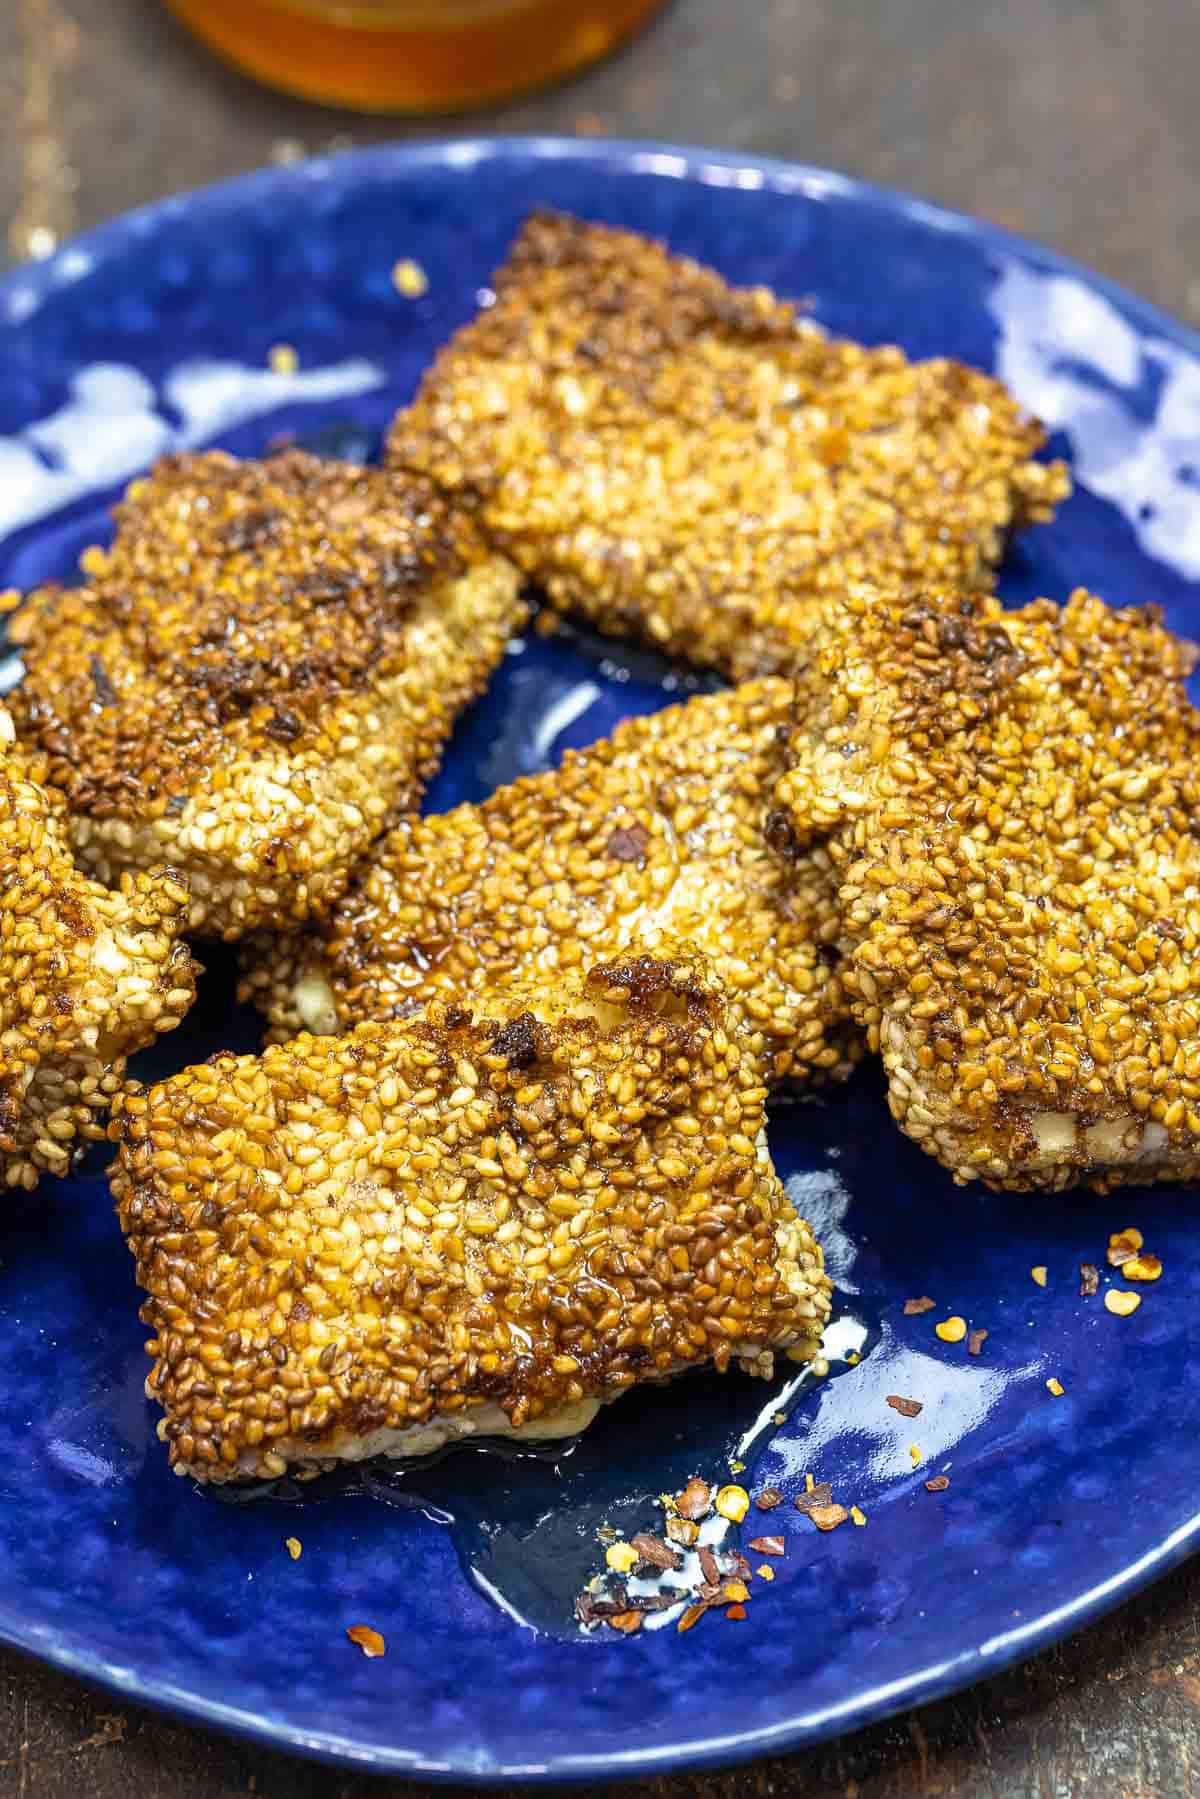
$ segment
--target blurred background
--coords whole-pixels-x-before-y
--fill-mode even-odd
[[[55,239],[164,192],[209,182],[264,163],[391,138],[452,131],[584,133],[703,141],[807,160],[912,190],[1048,240],[1192,319],[1200,320],[1200,197],[1196,84],[1200,60],[1200,8],[1191,0],[1157,0],[1149,8],[1108,0],[673,0],[620,50],[564,85],[453,119],[374,117],[307,105],[260,87],[221,64],[185,33],[162,0],[4,0],[0,7],[0,107],[6,138],[0,169],[0,241],[14,258],[47,249]],[[603,20],[625,30],[654,0],[523,0],[542,16],[537,41],[562,62],[590,55],[604,42]],[[262,0],[174,0],[212,30],[263,46]],[[506,0],[403,0],[414,12],[499,13]],[[573,45],[545,25],[586,4],[591,37]],[[475,60],[463,53],[461,78],[507,79],[492,47]],[[262,54],[285,75],[298,69],[287,32],[273,32]],[[342,11],[388,6],[393,0],[338,0]]]
[[[411,101],[509,89],[524,76],[589,65],[572,79],[458,116],[377,116],[313,105],[257,85],[201,47],[160,0],[0,0],[0,262],[47,254],[74,232],[148,200],[257,167],[389,139],[456,133],[544,132],[705,142],[822,164],[927,196],[1050,242],[1200,325],[1200,105],[1200,5],[1180,0],[776,0],[522,0],[537,13],[516,56],[487,45],[444,55],[410,40],[401,70],[375,47],[356,76],[361,97],[382,101],[389,81]],[[807,1754],[721,1775],[677,1778],[621,1789],[635,1799],[767,1799],[775,1794],[852,1799],[1190,1795],[1200,1790],[1200,1559],[1087,1633],[972,1691]],[[335,1799],[371,1799],[385,1789],[163,1721],[0,1652],[0,1794],[36,1799]],[[246,61],[262,57],[293,86],[340,79],[345,60],[314,42],[298,45],[293,17],[321,0],[171,0]],[[429,21],[482,12],[497,17],[516,0],[404,0]],[[263,28],[266,4],[291,7],[289,29]],[[363,14],[394,0],[337,0]]]

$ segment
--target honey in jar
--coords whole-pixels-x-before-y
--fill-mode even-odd
[[[172,11],[203,41],[250,75],[304,97],[363,110],[425,112],[460,110],[485,105],[565,76],[612,50],[663,4],[663,0],[165,0]]]

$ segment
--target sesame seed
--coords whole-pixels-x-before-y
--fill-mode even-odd
[[[392,282],[398,292],[406,298],[419,298],[427,292],[429,284],[427,275],[421,265],[407,257],[396,262],[392,271]]]
[[[967,589],[988,581],[1013,525],[1049,515],[1068,487],[1063,467],[1031,460],[1045,435],[993,379],[945,360],[913,364],[894,347],[868,348],[830,338],[765,289],[738,289],[645,238],[542,212],[529,220],[491,286],[495,299],[439,356],[414,402],[393,424],[388,453],[398,466],[424,469],[442,484],[482,494],[483,517],[558,609],[582,613],[595,625],[742,679],[789,669],[816,600],[854,578],[873,579],[894,589],[940,581]]]
[[[364,1439],[399,1454],[476,1430],[514,1435],[558,1421],[572,1432],[633,1383],[704,1363],[766,1375],[785,1346],[815,1359],[831,1300],[820,1251],[760,1150],[767,1096],[750,1058],[733,1058],[721,996],[698,957],[683,965],[635,954],[552,983],[517,985],[472,1003],[435,999],[412,1019],[366,1022],[344,1037],[299,1036],[256,1057],[225,1055],[116,1101],[113,1191],[147,1299],[143,1315],[152,1335],[149,1390],[161,1405],[170,1463],[204,1482],[270,1478],[361,1453]],[[741,1125],[747,1149],[712,1154],[680,1125],[720,1115]],[[675,1502],[667,1533],[712,1509],[711,1488],[697,1478]],[[514,1155],[515,1098],[537,1065],[539,1094],[521,1114],[522,1155]],[[745,1489],[728,1485],[715,1496],[719,1512],[741,1519],[750,1505]],[[675,1184],[646,1174],[657,1158],[676,1153],[687,1166]],[[636,1545],[611,1541],[607,1562],[624,1573],[639,1559]],[[703,1157],[709,1180],[697,1190],[687,1174]],[[550,1209],[556,1184],[571,1205]]]
[[[172,866],[191,889],[187,928],[233,939],[263,927],[293,928],[340,896],[356,863],[396,810],[415,805],[459,710],[477,693],[525,615],[516,568],[487,550],[470,520],[422,480],[325,462],[293,450],[262,463],[240,462],[220,452],[172,457],[127,490],[111,550],[83,553],[84,587],[35,591],[12,621],[27,673],[11,698],[18,727],[46,758],[48,778],[68,796],[74,852],[91,875],[115,888],[126,871]]]

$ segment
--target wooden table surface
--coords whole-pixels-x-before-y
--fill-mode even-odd
[[[652,31],[615,60],[551,94],[490,113],[474,127],[498,131],[542,130],[702,140],[826,164],[925,194],[1052,242],[1193,321],[1200,321],[1200,7],[1187,0],[726,0],[678,0]],[[750,1799],[751,1794],[891,1799],[904,1795],[996,1795],[1008,1799],[1192,1794],[1200,1789],[1200,1562],[1141,1596],[1083,1635],[969,1692],[814,1751],[720,1775],[681,1777],[620,1789],[658,1799]],[[0,4],[0,255],[23,256],[126,207],[270,161],[429,130],[324,111],[268,95],[209,61],[149,0],[3,0]],[[51,1799],[207,1799],[254,1793],[274,1799],[359,1799],[385,1792],[386,1783],[334,1773],[163,1721],[11,1655],[0,1654],[0,1793]]]

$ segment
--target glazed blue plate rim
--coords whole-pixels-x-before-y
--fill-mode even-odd
[[[973,237],[1041,268],[1074,278],[1138,319],[1140,324],[1200,357],[1200,332],[1129,288],[1048,245],[1000,225],[910,193],[816,165],[780,158],[657,139],[582,139],[551,134],[512,134],[416,140],[340,151],[286,165],[266,167],[150,202],[70,238],[45,259],[19,264],[0,275],[0,307],[8,300],[10,323],[12,298],[20,293],[22,319],[62,284],[91,271],[99,260],[124,250],[132,239],[148,236],[159,224],[187,212],[203,214],[266,198],[273,191],[343,177],[350,183],[398,168],[461,166],[516,157],[553,162],[602,164],[625,173],[638,173],[637,162],[650,156],[679,166],[647,168],[642,172],[703,183],[705,167],[757,175],[778,194],[866,202],[934,230]],[[80,256],[89,258],[87,270],[77,267]]]
[[[585,164],[597,173],[650,173],[702,184],[717,170],[730,173],[722,187],[755,186],[798,198],[858,203],[928,229],[971,238],[1045,272],[1067,276],[1109,299],[1137,327],[1200,357],[1200,334],[1135,293],[1053,249],[994,224],[868,181],[785,159],[654,140],[592,140],[532,135],[434,139],[349,151],[284,167],[264,169],[138,208],[71,240],[42,262],[23,265],[0,276],[0,325],[23,323],[44,301],[157,230],[161,224],[188,214],[204,219],[269,203],[272,195],[318,181],[352,187],[361,180],[512,159]],[[258,1742],[343,1766],[465,1784],[582,1782],[721,1765],[763,1754],[776,1754],[881,1720],[899,1710],[932,1701],[1029,1656],[1109,1610],[1182,1561],[1200,1545],[1200,1511],[1151,1548],[1071,1601],[944,1661],[932,1661],[897,1681],[851,1694],[843,1704],[783,1717],[778,1723],[736,1737],[653,1743],[589,1757],[550,1756],[531,1765],[467,1762],[432,1766],[420,1744],[378,1749],[320,1727],[309,1732],[180,1689],[167,1681],[135,1672],[124,1676],[64,1631],[30,1630],[18,1607],[0,1596],[0,1642],[133,1701]]]

